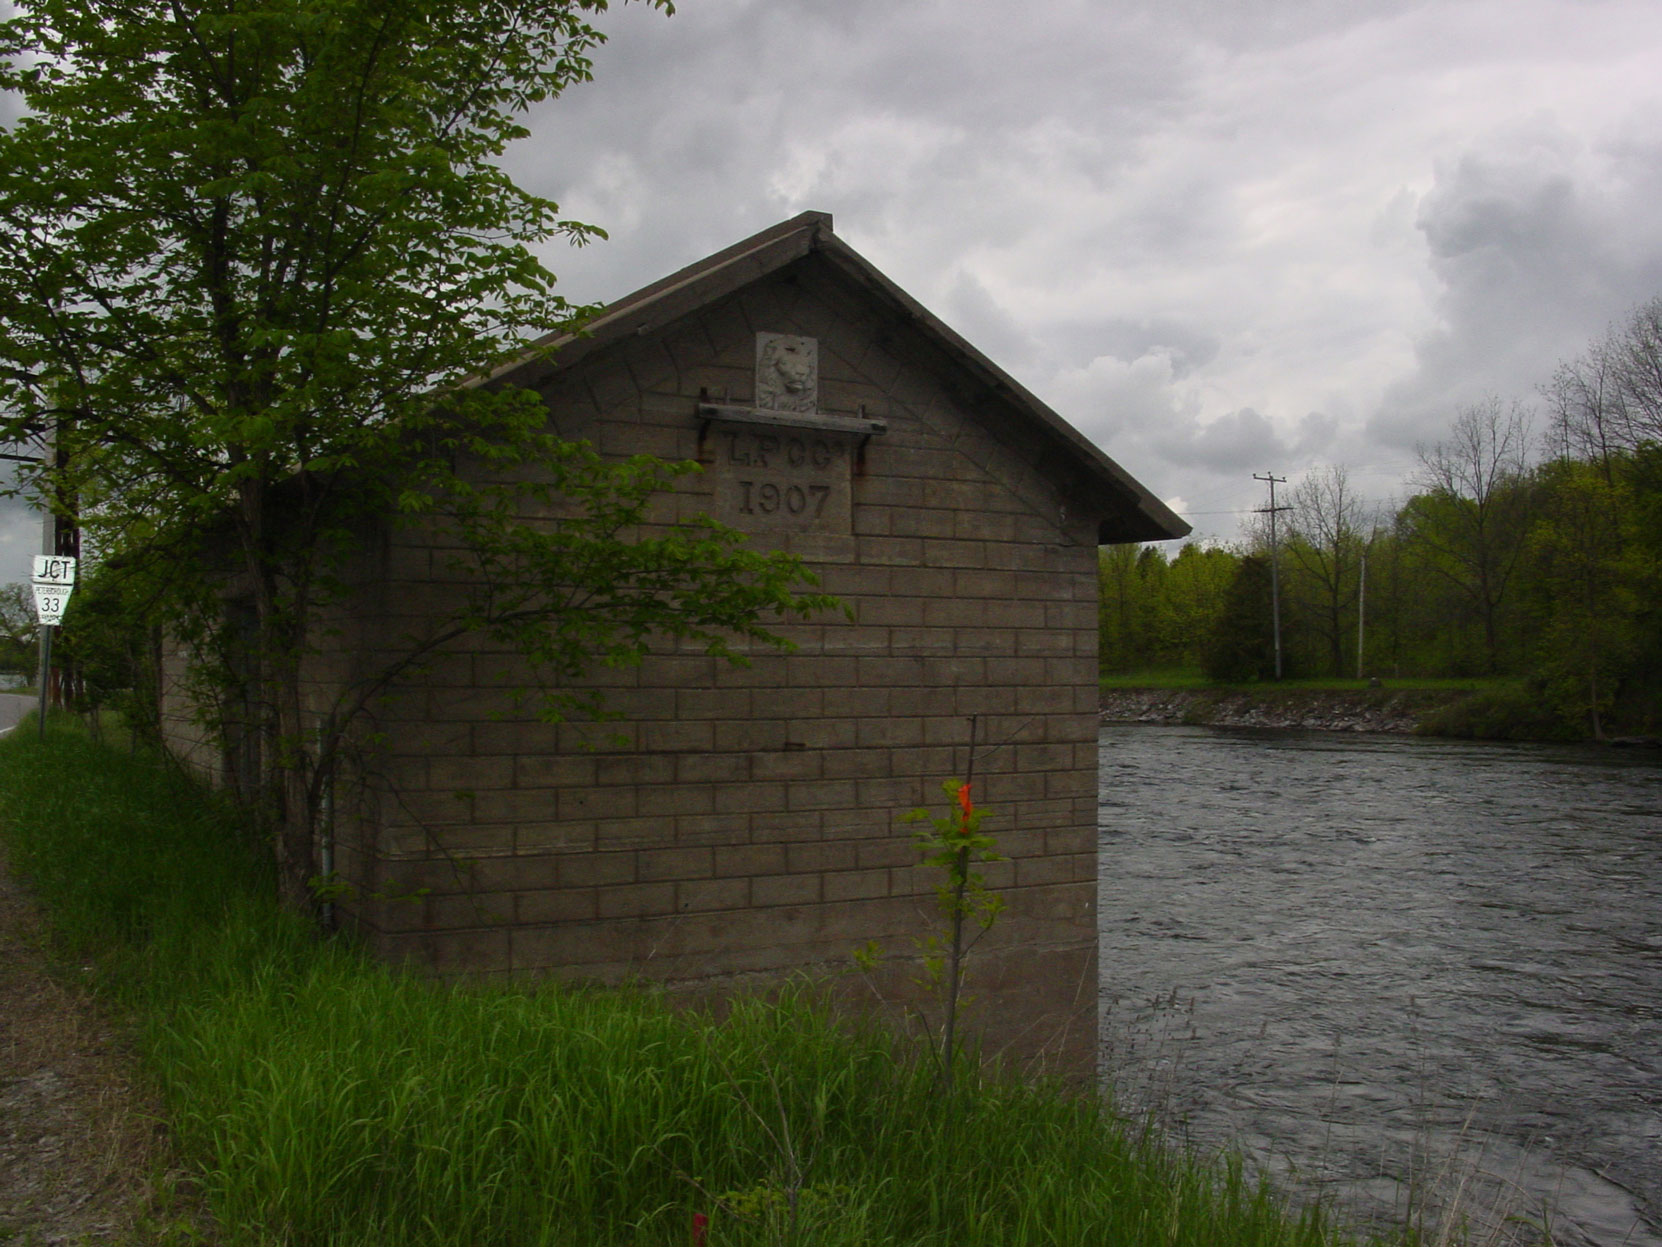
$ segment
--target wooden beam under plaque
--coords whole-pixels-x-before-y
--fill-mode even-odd
[[[792,412],[700,402],[697,412],[702,419],[758,425],[804,429],[825,432],[836,432],[868,437],[887,433],[886,421],[811,412]]]

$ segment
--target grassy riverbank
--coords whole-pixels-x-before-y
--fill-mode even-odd
[[[55,730],[41,746],[30,731],[0,743],[0,825],[14,866],[45,904],[65,974],[83,977],[130,1019],[138,1048],[162,1095],[181,1164],[192,1173],[228,1244],[397,1244],[688,1244],[695,1215],[709,1217],[708,1247],[748,1244],[1097,1244],[1336,1245],[1345,1241],[1319,1211],[1294,1212],[1235,1163],[1200,1162],[1115,1119],[1090,1098],[961,1071],[961,1093],[943,1099],[929,1065],[885,1034],[832,1024],[800,993],[744,1003],[725,1019],[670,1009],[649,993],[435,984],[372,964],[344,943],[320,943],[272,902],[267,871],[230,814],[173,771]]]

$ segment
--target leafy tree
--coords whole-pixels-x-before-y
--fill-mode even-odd
[[[1289,578],[1295,605],[1319,639],[1330,675],[1344,675],[1346,642],[1350,637],[1358,591],[1358,575],[1366,522],[1360,498],[1354,493],[1344,468],[1334,465],[1312,472],[1294,490],[1291,500],[1294,509],[1286,548],[1288,566],[1296,574]]]
[[[87,716],[88,728],[96,738],[100,732],[100,710],[118,711],[134,742],[158,743],[161,735],[160,702],[163,604],[173,595],[174,587],[162,566],[151,559],[104,561],[91,560],[87,572],[80,577],[53,647],[54,667],[58,669],[69,707]]]
[[[1163,549],[1159,545],[1148,544],[1138,551],[1136,562],[1136,576],[1140,598],[1139,633],[1135,639],[1136,648],[1144,665],[1161,665],[1170,662],[1174,641],[1174,631],[1170,593],[1170,564]]]
[[[1391,508],[1383,508],[1367,538],[1363,601],[1360,605],[1364,615],[1365,647],[1361,675],[1396,672],[1401,670],[1403,644],[1404,592],[1401,546]]]
[[[1099,661],[1104,672],[1123,672],[1151,666],[1161,661],[1161,641],[1165,630],[1167,561],[1159,546],[1118,545],[1104,548],[1099,555]]]
[[[1427,568],[1453,592],[1459,612],[1475,619],[1482,638],[1482,671],[1496,675],[1508,666],[1505,651],[1505,616],[1512,603],[1515,574],[1524,550],[1534,500],[1526,474],[1527,415],[1517,404],[1505,409],[1496,398],[1460,411],[1447,440],[1419,450],[1421,492],[1404,508],[1410,544]]]
[[[1546,495],[1534,533],[1533,587],[1548,622],[1539,659],[1562,688],[1578,690],[1569,702],[1600,731],[1605,709],[1647,731],[1662,720],[1662,546],[1662,297],[1645,303],[1578,358],[1562,365],[1545,391],[1552,417],[1552,446],[1558,456],[1540,475]]]
[[[1253,554],[1239,558],[1221,611],[1205,641],[1202,653],[1202,670],[1209,680],[1227,683],[1240,683],[1271,679],[1275,676],[1273,625],[1271,613],[1271,571],[1267,555]]]
[[[0,668],[18,672],[33,671],[38,662],[38,643],[39,629],[30,586],[20,583],[8,583],[0,587]]]
[[[1208,641],[1223,614],[1239,560],[1235,553],[1225,548],[1186,542],[1170,564],[1166,578],[1168,632],[1167,651],[1171,661],[1184,667],[1199,666]]]
[[[1136,586],[1137,547],[1133,545],[1115,545],[1099,549],[1098,573],[1099,583],[1099,664],[1104,673],[1131,670],[1136,664],[1133,638],[1137,632],[1135,615],[1139,602]]]
[[[769,640],[763,617],[826,604],[799,592],[799,564],[746,551],[738,535],[711,527],[630,540],[646,517],[646,499],[682,470],[642,460],[617,465],[549,435],[535,394],[473,383],[573,316],[533,249],[561,238],[578,244],[600,233],[512,183],[495,159],[525,133],[522,111],[588,78],[604,0],[18,0],[15,17],[0,24],[0,88],[16,92],[27,111],[0,139],[0,409],[16,412],[0,435],[54,424],[74,452],[56,484],[76,492],[86,522],[106,550],[166,552],[180,583],[169,604],[173,627],[207,645],[225,633],[214,588],[235,582],[246,596],[251,656],[239,669],[258,722],[258,805],[271,826],[286,897],[304,901],[322,787],[353,718],[395,674],[469,630],[506,637],[555,678],[594,663],[637,660],[653,637],[692,638],[721,653],[733,634]],[[392,513],[449,529],[476,556],[474,588],[397,662],[351,689],[315,723],[302,708],[301,669],[316,648],[318,611],[339,593],[335,571],[372,518]],[[562,518],[535,529],[517,519],[536,507]],[[209,550],[224,561],[186,584]],[[579,707],[569,694],[552,712]]]
[[[1662,444],[1662,296],[1641,305],[1631,316],[1620,338],[1617,366],[1622,388],[1626,395],[1627,437],[1632,449],[1647,444]]]
[[[1104,672],[1121,672],[1156,666],[1198,667],[1235,574],[1236,555],[1226,549],[1185,543],[1170,561],[1158,545],[1105,547],[1099,558],[1100,602],[1100,659]]]
[[[1551,441],[1560,458],[1597,464],[1609,479],[1611,458],[1631,443],[1632,424],[1622,377],[1618,344],[1608,340],[1593,345],[1581,358],[1561,364],[1544,390],[1551,412]]]
[[[1594,465],[1561,460],[1547,471],[1545,504],[1533,534],[1534,572],[1544,626],[1541,631],[1539,661],[1554,700],[1570,720],[1582,722],[1595,738],[1602,738],[1619,679],[1638,649],[1639,575],[1630,526],[1635,513],[1621,483],[1613,483]]]
[[[1597,464],[1611,480],[1614,455],[1662,442],[1662,297],[1657,297],[1635,309],[1624,324],[1611,330],[1576,359],[1561,364],[1544,390],[1552,417],[1553,445],[1560,458]]]
[[[1645,442],[1629,454],[1625,474],[1632,503],[1630,566],[1635,577],[1635,642],[1633,658],[1618,688],[1615,709],[1628,730],[1662,735],[1662,442]]]

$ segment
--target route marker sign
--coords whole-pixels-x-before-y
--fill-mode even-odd
[[[77,560],[70,556],[36,555],[34,559],[33,592],[38,621],[42,626],[55,627],[61,625],[63,613],[72,592],[76,576]]]

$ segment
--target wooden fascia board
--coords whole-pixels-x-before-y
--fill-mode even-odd
[[[1105,486],[1131,514],[1117,517],[1130,523],[1103,522],[1098,534],[1125,533],[1101,538],[1104,544],[1175,539],[1189,533],[1192,528],[1093,443],[944,322],[833,234],[821,237],[816,251],[838,270],[894,307],[910,327],[927,339],[933,339],[954,364],[973,376],[1007,406],[1039,427],[1052,446],[1063,451],[1068,461]]]
[[[578,332],[553,335],[534,345],[526,354],[474,383],[512,382],[533,386],[617,341],[654,331],[813,254],[898,313],[898,317],[1011,410],[1037,428],[1051,448],[1063,451],[1064,460],[1104,487],[1119,504],[1113,517],[1102,522],[1099,533],[1102,543],[1168,540],[1186,535],[1191,528],[1097,446],[832,232],[830,215],[810,211],[745,240],[639,290],[608,306]]]
[[[613,303],[575,333],[555,335],[534,345],[525,357],[503,366],[478,382],[484,384],[513,380],[516,373],[541,364],[550,374],[569,367],[594,352],[627,337],[645,335],[745,287],[810,254],[822,225],[815,219],[784,233],[769,231],[739,245]],[[823,214],[804,214],[819,219]]]

